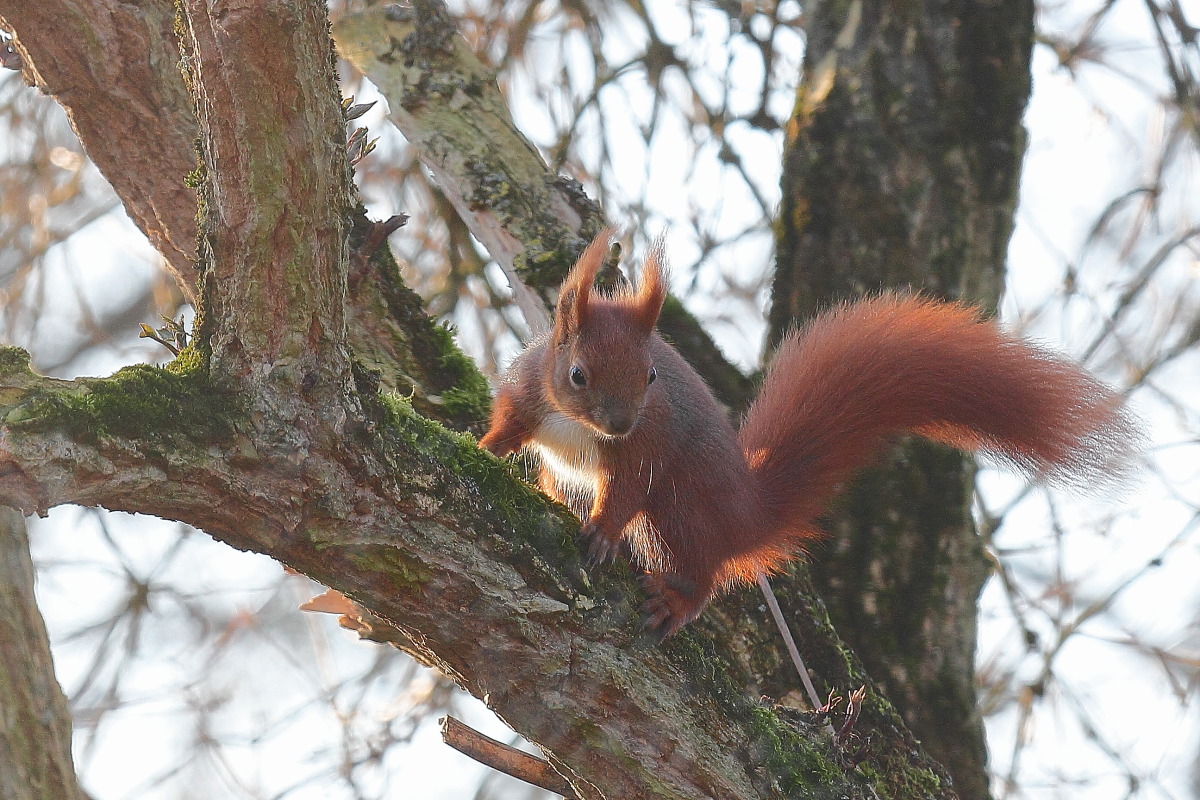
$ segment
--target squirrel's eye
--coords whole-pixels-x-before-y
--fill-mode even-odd
[[[573,384],[578,387],[582,387],[586,386],[586,378],[580,367],[576,366],[572,366],[570,372],[570,379]]]
[[[647,381],[647,385],[652,384],[656,380],[657,374],[655,368],[652,366],[649,370]]]

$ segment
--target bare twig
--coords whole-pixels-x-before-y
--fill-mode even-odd
[[[800,677],[814,710],[819,710],[822,706],[821,701],[801,656],[792,634],[768,580],[764,574],[759,573],[756,579],[777,627],[784,640],[785,646]]]
[[[489,767],[531,784],[563,796],[569,800],[573,800],[578,797],[570,784],[548,762],[479,733],[453,717],[445,716],[439,722],[444,742],[452,748]]]

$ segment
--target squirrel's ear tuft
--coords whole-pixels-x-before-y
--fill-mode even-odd
[[[665,263],[665,240],[660,236],[654,242],[648,252],[640,273],[638,286],[635,298],[637,323],[648,333],[654,328],[660,314],[667,292],[667,280]]]
[[[560,344],[577,334],[579,325],[576,310],[578,293],[577,289],[569,287],[564,283],[559,295],[553,329],[553,340],[555,344]]]
[[[586,322],[591,294],[596,277],[602,267],[610,245],[612,229],[605,227],[584,251],[561,286],[557,305],[554,335],[556,341],[575,335]]]

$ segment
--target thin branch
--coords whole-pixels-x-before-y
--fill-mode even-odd
[[[570,784],[548,762],[484,735],[451,716],[443,716],[439,722],[443,741],[452,748],[493,769],[562,796],[567,800],[577,800],[578,796]]]

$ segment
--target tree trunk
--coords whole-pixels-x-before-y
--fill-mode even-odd
[[[84,800],[85,796],[77,784],[71,752],[71,719],[64,695],[56,679],[46,629],[37,607],[34,594],[34,573],[23,516],[9,507],[0,511],[0,798],[7,800]]]
[[[833,303],[888,288],[916,289],[993,308],[1000,294],[1024,144],[1021,118],[1030,90],[1029,62],[1033,36],[1033,2],[995,0],[908,4],[855,0],[806,4],[807,41],[803,79],[788,132],[770,336],[776,342],[785,330]],[[886,690],[925,747],[949,769],[961,797],[982,800],[989,796],[982,722],[976,709],[973,665],[977,596],[989,569],[970,516],[973,469],[971,460],[931,445],[909,441],[858,482],[830,516],[831,544],[816,557],[811,575],[835,625]]]

